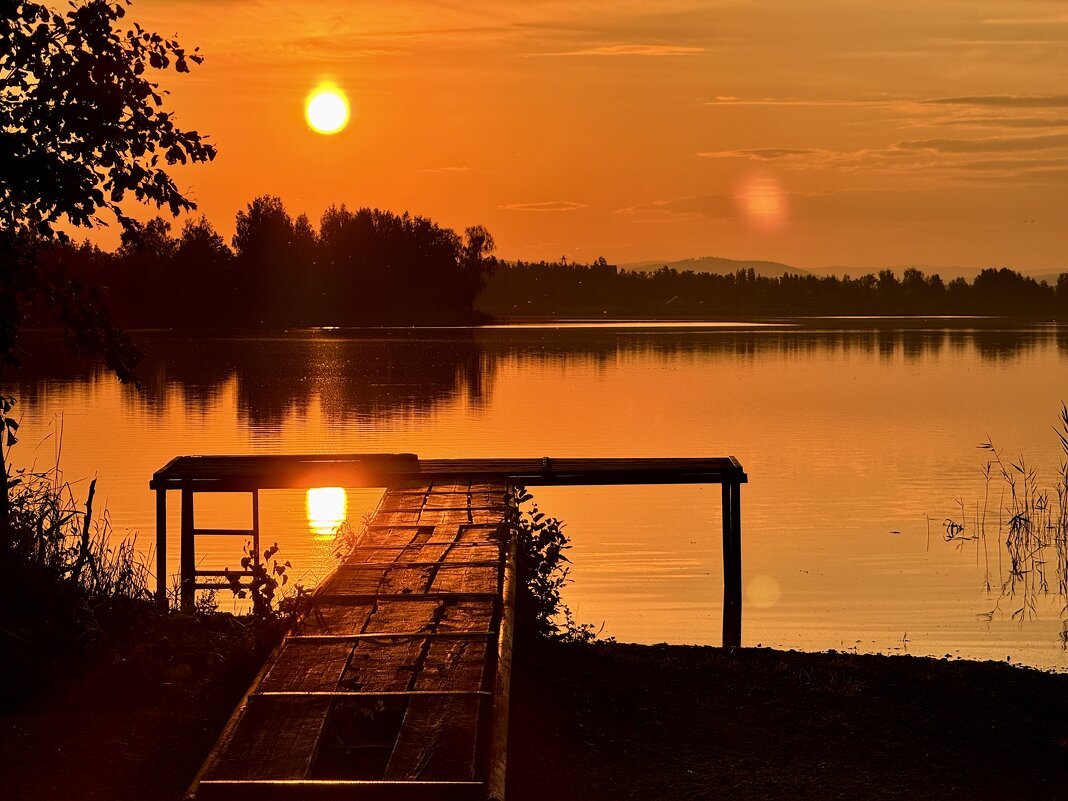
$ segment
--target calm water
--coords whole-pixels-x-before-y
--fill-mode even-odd
[[[148,548],[154,528],[149,476],[176,454],[409,450],[425,457],[494,456],[738,456],[751,478],[743,498],[744,643],[808,649],[853,649],[1013,660],[1046,667],[1068,667],[1060,642],[1059,604],[1039,603],[1037,618],[1020,623],[1009,618],[1019,602],[1009,599],[987,620],[998,599],[983,590],[987,559],[973,546],[960,551],[942,540],[942,521],[959,498],[971,505],[983,492],[981,442],[989,436],[1012,456],[1023,453],[1049,477],[1062,455],[1051,427],[1068,392],[1068,330],[1051,326],[1014,326],[988,321],[870,322],[844,320],[756,326],[499,327],[456,331],[300,332],[287,335],[182,339],[156,332],[139,335],[147,351],[141,394],[121,386],[101,371],[73,362],[48,338],[34,342],[22,373],[3,376],[20,400],[23,439],[15,453],[21,463],[51,464],[61,441],[63,466],[69,479],[95,476],[117,533],[141,532],[139,542]],[[566,597],[579,620],[592,622],[621,641],[718,643],[721,593],[718,487],[539,488],[541,509],[567,522],[574,565]],[[341,512],[300,493],[264,494],[265,535],[311,584],[330,567],[329,532]],[[235,497],[223,496],[197,510],[198,522],[240,526],[249,516]],[[349,491],[346,516],[355,522],[377,499],[377,491]],[[220,540],[201,566],[235,566],[241,554]],[[993,582],[999,584],[996,547],[987,550]]]

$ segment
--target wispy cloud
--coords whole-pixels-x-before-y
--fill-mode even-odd
[[[1068,117],[976,117],[964,116],[934,121],[935,125],[946,126],[1001,128],[1043,128],[1068,127]]]
[[[945,153],[972,153],[1029,151],[1054,149],[1068,146],[1068,134],[1053,134],[1044,136],[1026,137],[1004,137],[973,139],[936,139],[905,141],[898,143],[895,147],[905,150],[921,150]]]
[[[911,103],[915,101],[903,99],[872,99],[858,98],[854,99],[846,98],[842,99],[824,98],[792,98],[758,97],[750,98],[727,96],[718,96],[704,103],[709,106],[788,106],[811,107],[839,107],[870,106],[897,107],[904,103]]]
[[[990,18],[982,20],[981,24],[987,25],[1010,26],[1044,25],[1057,24],[1068,24],[1068,14],[1061,14],[1057,15],[1050,15],[1038,17]]]
[[[726,150],[720,151],[707,151],[697,152],[697,156],[703,158],[737,158],[766,161],[792,158],[814,154],[819,151],[808,149],[781,148],[763,148],[759,149]]]
[[[926,105],[969,106],[991,108],[1068,108],[1068,95],[976,95],[972,96],[949,97],[925,99],[918,102]]]
[[[544,212],[564,212],[578,210],[586,207],[585,204],[569,201],[547,201],[545,202],[521,203],[512,203],[503,205],[498,207],[506,210],[519,211]]]
[[[699,55],[706,52],[706,48],[702,47],[665,44],[619,43],[608,44],[566,51],[527,54],[533,56],[618,56],[662,57]]]
[[[433,173],[462,173],[471,171],[471,168],[467,166],[442,166],[438,167],[433,167],[421,168],[417,170],[418,172]]]
[[[672,220],[705,218],[723,220],[736,218],[738,214],[737,199],[727,194],[710,194],[665,200],[657,200],[615,210],[614,214],[631,217],[640,220]]]

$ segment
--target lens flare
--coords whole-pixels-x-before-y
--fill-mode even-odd
[[[328,538],[333,536],[336,530],[345,520],[347,516],[347,494],[344,488],[337,487],[321,487],[309,489],[306,494],[306,508],[309,527],[314,535],[318,538]]]
[[[778,581],[769,575],[755,575],[747,584],[745,593],[747,603],[756,608],[771,608],[777,604],[782,594],[781,587]]]
[[[741,208],[749,222],[760,230],[773,231],[779,229],[786,221],[787,207],[785,194],[777,182],[770,177],[756,176],[747,181],[738,196]]]
[[[309,94],[305,106],[305,114],[309,127],[318,133],[328,135],[338,133],[346,127],[350,116],[348,100],[343,92],[335,86],[329,85],[323,85],[318,87]]]

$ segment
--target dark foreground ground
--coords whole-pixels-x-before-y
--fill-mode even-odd
[[[514,677],[508,773],[509,801],[621,799],[1029,799],[1068,799],[1068,675],[1052,675],[996,663],[950,662],[921,658],[784,652],[745,648],[731,653],[708,647],[609,645],[586,647],[546,647],[515,661],[520,670]]]
[[[920,658],[791,653],[751,648],[729,653],[707,647],[610,645],[542,646],[518,653],[513,681],[508,801],[624,799],[1068,799],[1068,675],[1053,675],[992,663],[947,662]],[[162,673],[143,675],[112,671],[69,683],[65,693],[37,698],[0,715],[0,797],[7,799],[179,799],[257,665],[232,664],[206,682],[181,663]]]

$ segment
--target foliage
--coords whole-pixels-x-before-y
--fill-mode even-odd
[[[199,132],[181,130],[163,104],[163,91],[148,76],[171,67],[182,73],[203,60],[198,50],[186,51],[178,42],[145,30],[135,22],[122,26],[128,0],[83,0],[62,14],[44,4],[17,0],[5,4],[7,13],[0,20],[0,260],[5,266],[5,279],[0,285],[0,361],[14,362],[17,332],[30,318],[43,323],[42,311],[61,323],[72,347],[103,356],[122,380],[132,380],[137,354],[102,309],[99,296],[67,273],[59,250],[43,255],[53,242],[68,239],[60,226],[91,227],[114,217],[125,227],[134,226],[121,204],[128,195],[176,214],[196,206],[176,185],[165,168],[178,164],[210,161],[217,151]]]
[[[563,532],[564,524],[554,518],[547,518],[535,503],[529,510],[521,514],[517,522],[517,573],[516,626],[519,635],[575,643],[587,643],[597,638],[592,624],[576,624],[570,609],[563,602],[559,591],[568,583],[569,560],[564,552],[570,548],[568,537]],[[514,498],[517,507],[534,498],[522,488],[516,488]]]
[[[276,558],[280,547],[276,542],[262,552],[262,558],[252,547],[251,543],[247,543],[243,548],[244,555],[240,561],[241,571],[226,570],[226,578],[230,589],[237,599],[251,599],[253,616],[260,621],[270,621],[281,617],[285,618],[292,617],[300,611],[309,595],[303,586],[294,584],[294,591],[280,599],[276,608],[275,597],[289,581],[289,570],[292,566],[289,561],[281,562]],[[241,581],[248,578],[248,584]]]
[[[4,176],[0,226],[5,232],[27,227],[49,238],[63,219],[75,226],[90,226],[102,222],[99,212],[106,209],[121,221],[128,221],[120,205],[127,193],[175,213],[194,208],[162,166],[207,161],[215,157],[215,150],[198,132],[178,129],[171,113],[163,109],[162,91],[145,73],[172,67],[179,73],[204,60],[196,49],[188,53],[177,41],[144,30],[135,22],[126,31],[118,27],[130,0],[85,0],[61,15],[42,3],[14,2],[0,25],[0,174]]]

